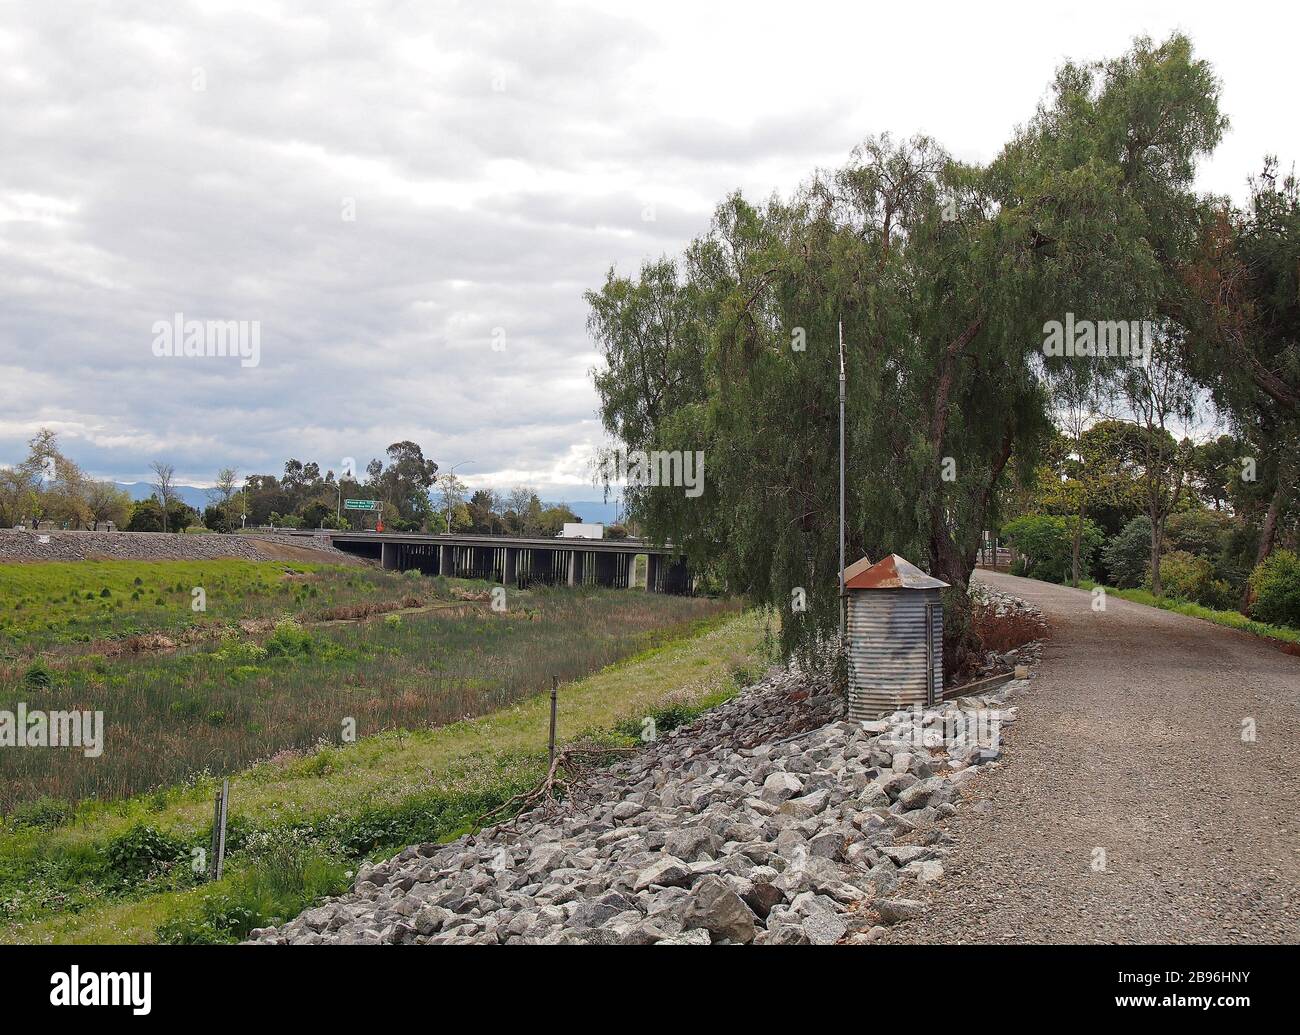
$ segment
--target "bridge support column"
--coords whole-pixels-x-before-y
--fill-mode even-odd
[[[503,586],[512,587],[517,584],[517,574],[519,549],[506,546],[504,550],[503,573]]]
[[[660,588],[659,584],[660,558],[658,554],[647,554],[646,582],[645,588],[647,592],[659,592]]]
[[[399,568],[400,562],[399,555],[400,545],[387,542],[381,543],[381,568],[388,570],[395,570]]]
[[[600,586],[612,588],[616,586],[618,582],[617,556],[610,553],[597,553],[592,555],[591,559],[594,563],[594,572],[596,584]]]
[[[570,551],[567,584],[572,587],[582,584],[584,577],[585,553],[577,550]]]
[[[444,576],[453,576],[452,547],[445,545],[440,545],[437,547],[438,555],[438,574]]]
[[[694,577],[688,566],[685,558],[679,558],[670,561],[663,566],[661,574],[663,592],[679,595],[693,595]]]

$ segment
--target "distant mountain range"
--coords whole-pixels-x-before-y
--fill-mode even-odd
[[[610,524],[617,520],[620,505],[618,500],[604,501],[566,501],[568,506],[584,521]],[[208,489],[189,485],[175,485],[174,489],[176,496],[201,513],[209,502]],[[117,483],[120,487],[128,492],[133,500],[147,499],[156,493],[152,484],[141,482]],[[549,506],[562,501],[546,501],[545,505]]]
[[[175,495],[188,505],[195,508],[201,513],[204,507],[208,506],[208,490],[200,487],[185,485],[175,485],[173,488]],[[156,494],[156,490],[152,484],[143,482],[125,483],[117,483],[117,485],[128,492],[133,500],[139,500],[146,499]]]

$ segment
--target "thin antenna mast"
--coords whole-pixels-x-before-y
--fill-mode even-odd
[[[839,640],[841,651],[844,647],[845,635],[845,582],[844,578],[845,560],[845,415],[846,381],[844,353],[844,342],[841,318],[838,325],[839,335]]]

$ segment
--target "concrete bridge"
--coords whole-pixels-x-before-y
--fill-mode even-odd
[[[640,554],[647,559],[644,589],[653,592],[691,594],[695,580],[684,559],[675,555],[672,547],[657,547],[639,539],[532,538],[453,534],[277,529],[277,533],[326,539],[337,549],[379,560],[384,568],[395,570],[417,569],[425,574],[479,579],[524,589],[532,585],[588,585],[631,589],[636,582],[635,558]]]

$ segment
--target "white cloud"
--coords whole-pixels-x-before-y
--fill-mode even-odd
[[[838,162],[869,132],[928,132],[961,157],[985,160],[1032,110],[1061,59],[1113,56],[1136,34],[1187,29],[1220,72],[1234,128],[1203,175],[1204,188],[1238,195],[1265,152],[1300,158],[1289,94],[1274,71],[1290,67],[1297,16],[1288,9],[1225,18],[1220,4],[1110,3],[1049,15],[1036,3],[992,15],[973,5],[709,4],[304,2],[63,4],[21,0],[0,11],[0,461],[13,462],[41,423],[60,428],[68,452],[96,474],[140,481],[155,457],[174,462],[184,481],[205,482],[219,466],[274,472],[288,455],[335,467],[345,455],[365,461],[396,439],[413,438],[444,465],[471,456],[470,485],[532,481],[575,497],[591,484],[585,458],[600,441],[582,291],[599,285],[606,269],[677,250],[706,226],[713,203],[737,187],[756,197],[790,189],[816,167]],[[194,318],[261,320],[262,364],[252,370],[219,360],[163,361],[150,354],[151,324],[178,311]],[[492,350],[494,329],[504,328],[506,348]]]

